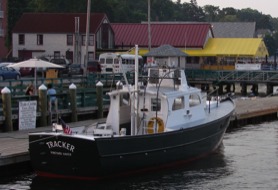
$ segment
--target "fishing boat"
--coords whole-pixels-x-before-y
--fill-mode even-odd
[[[205,156],[216,150],[220,145],[235,108],[234,102],[230,99],[210,98],[199,89],[188,85],[184,70],[165,66],[161,68],[149,68],[146,83],[140,82],[136,75],[134,85],[118,83],[116,88],[109,93],[110,99],[110,108],[105,123],[93,123],[88,126],[70,127],[61,120],[62,124],[54,124],[52,131],[29,133],[29,147],[31,163],[38,176],[57,178],[79,179],[86,180],[97,180],[154,170],[185,163]],[[134,68],[138,71],[138,65]],[[136,55],[138,50],[137,46]]]

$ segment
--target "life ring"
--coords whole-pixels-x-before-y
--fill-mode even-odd
[[[159,133],[165,132],[164,131],[164,123],[162,119],[158,117],[156,118],[157,117],[152,117],[148,122],[147,128],[147,132],[148,134],[152,134],[156,132]],[[155,122],[157,122],[157,127],[155,130]]]

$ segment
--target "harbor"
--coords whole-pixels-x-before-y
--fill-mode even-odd
[[[260,123],[265,121],[274,120],[277,118],[278,108],[278,96],[272,96],[274,97],[257,98],[239,99],[241,98],[235,100],[236,108],[230,124],[229,129],[242,126],[247,124],[251,124]],[[2,133],[0,133],[0,167],[7,166],[11,166],[15,164],[23,163],[29,162],[28,141],[28,132],[36,132],[49,130],[50,131],[52,130],[52,126],[48,126],[46,127],[39,127],[35,129],[24,130],[20,131],[13,131]],[[73,128],[77,126],[87,126],[95,122],[104,121],[104,117],[103,119],[93,119],[75,122],[68,123],[69,126]]]

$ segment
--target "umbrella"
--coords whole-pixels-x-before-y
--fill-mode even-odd
[[[37,74],[37,69],[40,68],[64,68],[64,67],[50,62],[35,58],[33,58],[28,60],[20,62],[10,65],[6,66],[8,67],[17,68],[34,68],[35,88],[36,90]]]

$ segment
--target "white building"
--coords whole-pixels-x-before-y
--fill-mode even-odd
[[[86,19],[87,15],[84,13],[24,13],[16,24],[13,30],[13,57],[18,57],[24,60],[35,57],[58,58],[64,57],[73,62],[84,64],[84,60],[86,52]],[[90,29],[88,41],[88,60],[95,60],[97,49],[112,49],[114,46],[114,33],[110,25],[110,23],[106,15],[102,13],[98,13],[94,14],[91,14],[90,21]]]

